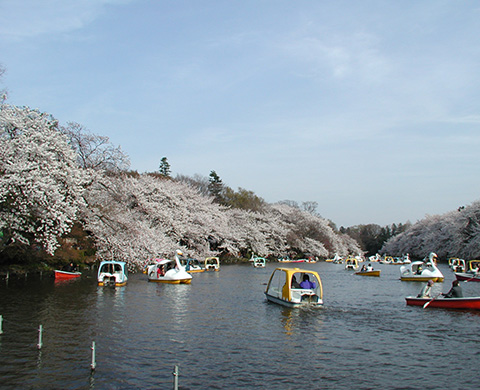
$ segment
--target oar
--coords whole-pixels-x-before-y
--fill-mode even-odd
[[[475,275],[475,276],[469,279],[465,280],[464,281],[464,282],[468,282],[474,279],[478,279],[476,278],[480,279],[480,273],[479,275]]]
[[[441,293],[440,293],[430,300],[423,305],[423,309],[425,309],[429,304],[443,294]]]

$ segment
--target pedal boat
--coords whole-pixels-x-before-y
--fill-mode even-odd
[[[252,254],[250,261],[255,268],[265,268],[266,264],[266,259],[262,257],[254,256]]]
[[[220,261],[218,257],[207,257],[205,260],[205,271],[219,271],[220,269]]]
[[[181,251],[177,251],[176,255],[174,260],[168,259],[161,259],[153,264],[148,266],[147,269],[148,281],[153,282],[173,284],[190,284],[192,279],[192,275],[186,271],[185,267],[181,263],[179,257],[182,254]]]
[[[358,259],[351,257],[350,257],[345,260],[345,269],[348,270],[358,270],[359,266],[358,261]]]
[[[101,261],[98,271],[97,280],[99,286],[110,286],[114,287],[125,286],[127,282],[128,278],[128,273],[127,268],[125,262],[117,261]]]
[[[440,298],[436,299],[428,298],[406,297],[406,304],[412,306],[424,306],[427,302],[431,301],[427,307],[430,308],[458,309],[480,310],[480,297],[474,297],[452,298]]]
[[[187,259],[180,259],[181,261],[182,266],[184,266],[186,271],[189,273],[198,273],[206,271],[203,265],[200,261],[196,259],[189,258]]]
[[[319,306],[323,305],[323,291],[321,279],[317,272],[313,271],[296,268],[280,268],[276,268],[270,277],[265,293],[267,301],[288,307],[295,307],[308,305],[315,306]],[[294,287],[295,282],[303,280],[303,275],[308,275],[311,282],[315,284],[314,289],[304,289],[300,287]]]
[[[402,265],[400,268],[400,279],[403,281],[410,281],[427,282],[428,280],[432,280],[435,282],[444,282],[444,276],[440,270],[436,267],[436,261],[437,255],[432,252],[429,256],[429,260],[419,261],[415,261],[410,264]]]

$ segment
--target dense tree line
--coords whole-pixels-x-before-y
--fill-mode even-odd
[[[417,222],[401,233],[389,239],[382,248],[381,252],[387,254],[397,254],[408,253],[415,258],[422,258],[430,252],[435,252],[441,259],[445,260],[451,257],[460,257],[466,259],[473,259],[480,258],[480,201],[475,201],[470,205],[461,207],[457,210],[452,211],[441,215],[428,216]]]
[[[342,227],[340,228],[340,232],[348,235],[357,241],[367,257],[380,252],[384,244],[391,238],[401,233],[410,228],[411,224],[412,223],[408,222],[405,224],[402,223],[389,225],[382,227],[380,225],[374,224],[358,225],[346,228]]]

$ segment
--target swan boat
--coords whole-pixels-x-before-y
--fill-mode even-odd
[[[323,292],[322,283],[320,277],[316,271],[307,270],[296,268],[285,268],[281,267],[274,270],[270,278],[265,291],[266,298],[268,301],[288,307],[294,307],[308,305],[319,306],[323,305]],[[302,288],[297,281],[308,278],[313,284],[308,288]]]
[[[480,297],[474,297],[452,298],[437,298],[439,299],[429,298],[406,297],[406,304],[413,306],[423,306],[429,302],[428,307],[436,308],[453,309],[459,309],[480,310]]]
[[[219,271],[220,269],[220,261],[218,257],[207,257],[205,260],[205,271]]]
[[[99,286],[125,286],[127,282],[128,278],[128,273],[125,262],[117,261],[102,261],[99,267],[97,277],[97,281]]]
[[[190,284],[192,279],[192,275],[186,271],[185,267],[181,264],[179,256],[183,255],[181,251],[177,250],[174,260],[168,259],[160,259],[153,264],[149,265],[147,268],[148,281],[151,282],[167,283],[172,284]]]
[[[424,259],[424,261],[415,261],[409,264],[403,265],[400,268],[400,279],[403,281],[414,281],[425,282],[429,280],[433,280],[435,282],[444,282],[444,276],[441,272],[436,265],[436,261],[437,255],[432,252],[429,256],[428,260]]]

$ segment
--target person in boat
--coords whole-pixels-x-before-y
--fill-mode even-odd
[[[366,271],[373,271],[373,267],[372,267],[371,263],[369,263],[366,269]]]
[[[297,280],[295,274],[292,278],[292,288],[301,288],[301,287]]]
[[[418,275],[422,274],[423,268],[422,264],[419,264],[417,269],[416,274]]]
[[[76,265],[72,262],[64,268],[65,271],[70,272],[76,272]]]
[[[417,297],[420,298],[430,298],[430,294],[432,286],[434,285],[434,281],[433,280],[429,280],[419,293]]]
[[[162,264],[157,267],[157,278],[158,278],[165,275],[164,269],[164,265]]]
[[[315,283],[310,281],[309,277],[306,273],[305,275],[304,273],[302,282],[300,283],[300,287],[303,289],[314,289],[316,285],[315,284]]]
[[[361,272],[363,272],[367,271],[367,268],[364,264],[361,269]]]
[[[463,296],[463,292],[461,287],[459,284],[458,280],[454,280],[452,283],[452,286],[449,292],[445,294],[446,293],[442,293],[442,295],[446,298],[462,298]]]

